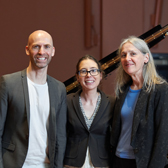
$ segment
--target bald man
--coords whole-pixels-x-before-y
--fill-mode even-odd
[[[66,144],[66,91],[64,85],[60,82],[47,74],[48,66],[55,52],[51,35],[44,31],[40,30],[34,32],[29,36],[26,48],[26,53],[29,57],[29,65],[25,70],[11,74],[2,76],[0,80],[0,168],[62,168],[65,148]]]

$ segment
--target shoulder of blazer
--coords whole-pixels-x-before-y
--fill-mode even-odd
[[[26,72],[26,68],[25,70],[16,72],[10,74],[6,74],[1,77],[1,80],[3,80],[11,85],[14,84],[18,84],[18,82],[22,79],[20,78],[24,78],[26,75],[27,77]]]
[[[164,83],[160,84],[156,84],[155,87],[155,91],[157,92],[164,93],[168,91],[168,83]]]
[[[25,69],[21,71],[21,76],[23,77],[27,77],[27,74],[26,70],[28,69]]]
[[[99,89],[98,90],[100,93],[102,97],[102,99],[107,99],[111,102],[109,103],[114,103],[115,101],[115,97],[111,95],[107,95],[102,91]],[[82,91],[80,88],[77,92],[68,94],[67,97],[68,100],[71,100],[72,98],[79,97],[79,96]]]
[[[114,104],[114,103],[116,99],[113,95],[108,95],[104,93],[104,92],[99,89],[98,90],[100,93],[102,97],[102,99],[106,98],[107,99],[111,102],[110,103]]]
[[[67,97],[67,103],[73,101],[71,100],[76,100],[75,103],[77,101],[78,103],[79,97],[79,96],[82,90],[80,88],[77,92],[68,94]]]
[[[115,98],[120,101],[120,104],[122,102],[123,105],[123,100],[124,101],[127,94],[129,90],[130,85],[128,84],[125,85],[121,88],[122,90],[123,91],[119,93],[119,97]],[[122,100],[122,101],[121,101],[121,100]]]
[[[52,77],[48,75],[47,76],[47,80],[49,92],[50,99],[51,99],[53,104],[55,104],[54,101],[57,100],[57,101],[60,100],[58,101],[66,100],[66,89],[63,83]]]
[[[47,76],[47,82],[49,83],[53,83],[53,85],[58,85],[56,86],[61,87],[65,89],[65,85],[60,81],[48,75]],[[60,89],[60,88],[59,87],[59,89]]]

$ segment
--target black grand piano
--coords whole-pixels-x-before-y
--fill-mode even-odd
[[[161,27],[161,25],[158,25],[140,36],[138,37],[142,39],[148,44],[149,48],[153,47],[155,45],[165,38],[166,33],[167,35],[168,29],[168,25]],[[112,71],[117,68],[118,64],[120,61],[120,59],[118,55],[117,54],[117,50],[116,50],[99,61],[105,73],[105,75],[107,75]],[[78,89],[79,84],[78,83],[75,76],[73,76],[64,82],[65,86],[66,86],[67,94],[72,93],[77,91]]]

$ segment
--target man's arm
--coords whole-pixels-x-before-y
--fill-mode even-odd
[[[5,81],[3,76],[2,78],[1,76],[0,81],[0,168],[3,168],[3,164],[2,151],[2,137],[4,129],[5,122],[7,113],[8,102],[7,101],[7,94]]]
[[[55,155],[56,155],[54,162],[54,164],[55,168],[63,168],[63,163],[64,157],[66,146],[66,139],[67,141],[66,132],[67,115],[67,109],[66,96],[66,92],[65,87],[62,92],[62,99],[61,97],[62,101],[61,106],[58,112],[57,111],[56,120],[56,124],[57,122],[56,127],[56,147],[55,151],[56,151]]]

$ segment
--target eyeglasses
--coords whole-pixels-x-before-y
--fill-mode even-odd
[[[83,69],[79,71],[78,72],[81,77],[84,77],[88,75],[89,72],[91,76],[95,76],[99,74],[100,72],[100,70],[98,69],[93,69],[89,71],[85,70],[87,69]]]

